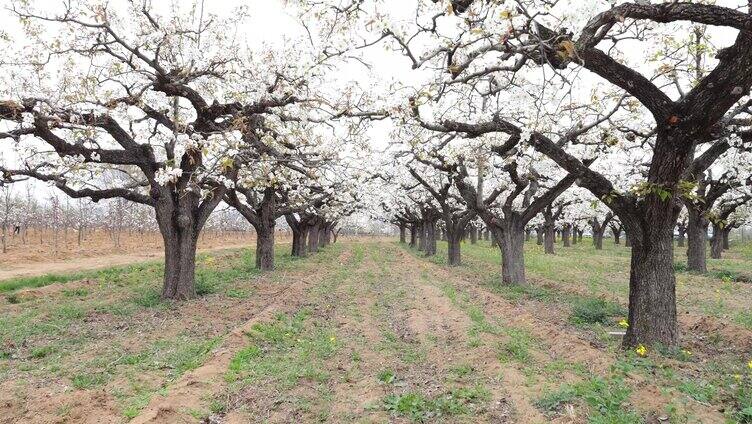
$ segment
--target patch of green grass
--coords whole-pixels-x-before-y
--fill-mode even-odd
[[[293,315],[278,315],[274,321],[255,324],[247,335],[253,344],[237,353],[232,360],[224,378],[229,382],[239,382],[242,386],[261,380],[273,381],[283,388],[294,387],[301,378],[324,384],[330,377],[324,368],[324,362],[336,352],[339,346],[333,333],[318,322],[310,322],[310,311],[304,310]]]
[[[712,401],[717,394],[717,388],[711,384],[705,381],[685,380],[677,386],[679,391],[700,402],[708,403]]]
[[[131,298],[132,303],[140,307],[145,308],[154,308],[163,305],[160,292],[156,287],[144,287],[137,290],[135,294]]]
[[[252,290],[248,290],[237,288],[229,288],[225,291],[225,295],[228,297],[238,299],[244,299],[250,297],[252,294]]]
[[[40,359],[45,357],[51,354],[56,350],[53,346],[47,345],[49,346],[44,346],[31,349],[30,356],[35,359]]]
[[[12,293],[7,295],[6,296],[6,300],[11,304],[17,304],[21,302],[21,300],[17,294],[16,293]]]
[[[569,386],[564,386],[558,390],[547,392],[534,403],[537,408],[546,414],[549,415],[561,412],[564,405],[574,403],[577,398],[577,394],[573,388]]]
[[[86,314],[86,310],[81,306],[70,304],[63,304],[56,309],[52,314],[58,318],[68,320],[77,320],[83,318]]]
[[[122,413],[125,418],[129,420],[133,419],[138,416],[141,412],[149,403],[154,394],[150,392],[144,392],[137,395],[129,399],[126,405],[122,408]]]
[[[254,345],[250,345],[238,351],[232,359],[228,367],[228,370],[236,375],[240,373],[243,370],[244,366],[262,355],[260,348]]]
[[[49,274],[41,276],[14,278],[6,280],[0,282],[0,293],[13,291],[25,288],[36,288],[58,283],[65,283],[82,279],[93,274],[91,271],[87,273],[61,274]]]
[[[89,389],[103,385],[108,379],[108,376],[104,373],[84,373],[75,375],[71,378],[73,386],[77,389]]]
[[[752,282],[752,276],[736,271],[729,270],[725,269],[715,270],[709,271],[709,275],[720,280],[728,282],[739,282],[748,283]]]
[[[396,377],[395,373],[391,370],[388,369],[380,371],[376,378],[381,382],[385,384],[391,384],[395,381]]]
[[[86,297],[89,293],[88,289],[82,288],[75,288],[73,289],[64,289],[63,288],[62,293],[64,297]]]
[[[514,360],[523,363],[531,361],[529,349],[534,345],[535,340],[531,334],[525,330],[517,328],[509,328],[504,331],[508,339],[500,345],[501,351],[499,354],[499,359],[505,362],[510,360]]]
[[[468,363],[462,363],[450,368],[449,371],[450,374],[457,378],[463,378],[472,374],[475,370],[473,366]]]
[[[626,315],[626,310],[619,305],[602,299],[592,298],[587,298],[575,302],[569,319],[572,323],[577,325],[590,324],[602,324],[607,325],[612,323],[614,318]]]
[[[491,398],[488,390],[481,386],[454,388],[434,398],[430,398],[420,393],[414,392],[408,392],[401,394],[389,394],[382,400],[383,408],[394,415],[404,417],[415,422],[424,422],[433,421],[443,416],[452,416],[469,414],[481,403],[486,402]]]
[[[641,417],[630,408],[628,401],[632,389],[619,377],[605,378],[596,376],[580,382],[562,386],[559,390],[547,393],[536,402],[536,406],[547,414],[554,414],[561,411],[562,405],[578,402],[584,403],[589,408],[588,423],[595,424],[638,424],[643,422]]]

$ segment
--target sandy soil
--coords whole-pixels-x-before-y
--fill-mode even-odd
[[[164,256],[161,250],[146,251],[141,253],[124,253],[105,255],[93,257],[81,257],[58,261],[17,263],[0,269],[0,280],[21,277],[29,277],[50,274],[56,274],[73,273],[78,271],[98,269],[150,261],[162,260]],[[199,248],[199,252],[207,252],[228,249],[248,247],[254,242],[250,240],[243,243],[225,244]]]
[[[70,229],[67,234],[62,231],[57,235],[57,239],[51,231],[37,232],[31,229],[24,240],[21,236],[15,235],[8,238],[7,249],[6,253],[0,253],[0,270],[11,269],[19,265],[54,262],[91,257],[97,258],[125,254],[139,254],[148,255],[161,252],[163,245],[161,235],[156,232],[122,232],[119,237],[119,245],[116,245],[111,233],[101,230],[86,232],[80,244],[78,243],[77,234]],[[223,245],[237,245],[249,243],[254,237],[253,233],[232,232],[220,233],[207,231],[203,233],[199,241],[199,248],[208,248],[219,247]]]

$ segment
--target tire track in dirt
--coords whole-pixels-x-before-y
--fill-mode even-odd
[[[447,381],[453,367],[458,364],[471,364],[481,375],[481,380],[491,391],[489,406],[481,409],[471,422],[509,422],[508,392],[496,382],[500,366],[493,349],[468,348],[469,339],[467,335],[472,323],[468,316],[449,301],[437,288],[421,284],[417,271],[423,264],[390,244],[380,243],[369,251],[378,250],[378,258],[371,255],[364,261],[363,267],[374,272],[378,284],[363,283],[356,285],[358,292],[356,296],[357,314],[365,318],[348,324],[350,328],[370,341],[366,348],[359,350],[366,372],[358,381],[335,384],[334,397],[343,401],[332,411],[336,419],[349,422],[345,417],[383,420],[384,413],[363,408],[364,401],[373,404],[375,395],[384,396],[391,392],[397,393],[409,391],[419,392],[428,397],[440,395],[451,386],[458,385]],[[403,351],[393,352],[375,348],[386,332],[396,335],[401,348],[419,352],[420,359],[410,360],[400,357]],[[395,372],[397,379],[394,386],[377,383],[377,371],[386,367]],[[374,312],[374,307],[384,309],[380,312]],[[346,410],[354,406],[358,409]]]
[[[499,407],[498,416],[494,416],[494,422],[509,418],[505,406],[508,401],[513,412],[513,419],[509,422],[528,423],[543,423],[548,421],[530,402],[532,395],[524,390],[524,374],[512,363],[503,364],[498,358],[498,352],[494,346],[502,340],[502,336],[486,333],[482,334],[483,342],[480,346],[473,348],[467,347],[469,341],[467,335],[473,324],[467,312],[463,311],[449,299],[435,283],[442,282],[454,286],[455,277],[446,272],[441,268],[427,261],[422,261],[400,249],[398,254],[400,258],[414,274],[418,269],[429,273],[431,281],[425,282],[415,275],[410,278],[417,293],[415,305],[415,312],[431,319],[440,321],[445,329],[455,335],[456,342],[446,344],[449,350],[443,353],[453,356],[458,361],[473,364],[488,380],[495,383],[491,386],[492,398],[492,405]]]

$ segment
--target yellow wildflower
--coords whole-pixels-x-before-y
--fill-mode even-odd
[[[336,342],[336,338],[335,336],[331,336],[329,340],[333,343]]]
[[[747,365],[749,369],[752,369],[752,360],[750,360]]]
[[[734,376],[735,380],[740,381],[741,381],[742,377],[740,374],[735,374]]]
[[[647,348],[644,345],[640,344],[635,350],[635,351],[638,355],[642,357],[646,356],[647,352]]]
[[[682,352],[687,356],[691,356],[692,354],[692,352],[686,349],[683,349]]]
[[[625,319],[621,319],[623,320],[619,321],[618,325],[623,328],[628,328],[629,326],[629,324],[627,320]]]

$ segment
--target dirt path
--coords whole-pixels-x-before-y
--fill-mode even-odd
[[[617,357],[611,350],[594,346],[586,336],[561,323],[567,314],[552,304],[548,310],[540,304],[511,302],[477,284],[465,269],[450,269],[423,259],[392,243],[375,241],[345,244],[338,261],[321,264],[322,272],[314,279],[307,279],[265,312],[237,329],[230,340],[206,365],[168,389],[166,397],[154,399],[144,414],[133,422],[193,422],[200,415],[209,423],[285,422],[483,422],[504,423],[587,422],[587,410],[567,403],[553,415],[539,408],[540,398],[563,384],[585,381],[592,377],[607,378]],[[671,399],[650,382],[635,376],[629,383],[640,391],[640,406],[653,405],[640,413],[657,416]],[[702,407],[694,413],[712,423],[719,419],[718,413]]]
[[[13,278],[22,277],[31,277],[52,274],[61,274],[100,269],[117,266],[123,266],[148,261],[161,260],[164,255],[162,251],[149,251],[151,252],[117,254],[95,257],[86,257],[60,261],[33,263],[23,263],[7,268],[0,269],[0,281]],[[207,252],[247,247],[251,244],[243,243],[202,249],[198,252]]]
[[[500,325],[497,317],[486,316],[484,310],[474,304],[460,286],[443,285],[453,277],[440,267],[415,257],[390,242],[348,244],[338,264],[318,281],[269,307],[277,312],[284,312],[278,305],[285,305],[288,312],[297,305],[311,312],[307,323],[277,331],[259,330],[269,318],[269,313],[255,318],[233,332],[232,343],[225,344],[214,358],[167,390],[167,397],[153,399],[151,405],[134,423],[155,422],[191,422],[197,411],[215,411],[207,422],[231,423],[252,422],[336,422],[431,421],[443,417],[452,422],[547,422],[546,417],[532,405],[538,387],[525,387],[525,363],[513,361],[500,361],[500,347],[515,328],[512,324]],[[308,347],[298,353],[298,346],[318,345],[316,334],[322,332],[333,341],[328,355],[310,357]],[[239,365],[237,361],[251,348],[258,348],[263,354]],[[242,334],[275,334],[282,331],[291,338],[291,343],[271,336],[247,336],[244,346]],[[228,367],[240,368],[240,378],[228,378]],[[530,357],[547,357],[547,353],[535,351]],[[298,364],[298,354],[306,356],[305,364]],[[186,406],[192,405],[193,415]]]

